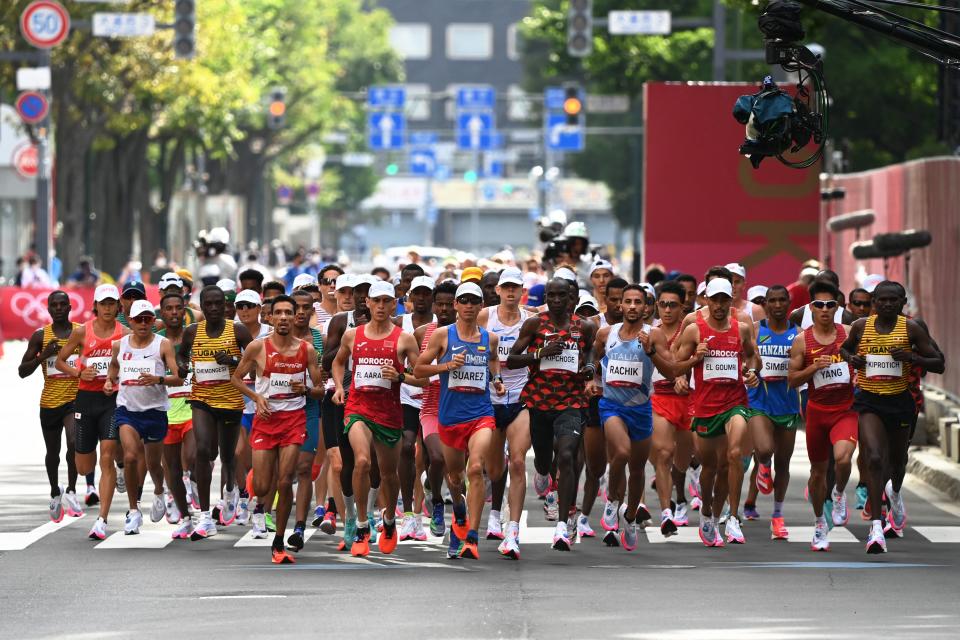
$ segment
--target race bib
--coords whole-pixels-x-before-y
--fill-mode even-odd
[[[765,356],[761,356],[762,368],[759,375],[766,381],[782,381],[786,379],[787,375],[789,360],[788,358]]]
[[[92,357],[86,359],[84,366],[85,368],[92,369],[96,372],[96,378],[101,379],[106,379],[110,363],[112,358],[110,357]]]
[[[66,378],[71,377],[67,374],[63,373],[56,369],[55,364],[58,356],[52,356],[46,360],[46,373],[48,378]],[[78,358],[78,354],[71,354],[66,360],[67,364],[75,368],[77,367]]]
[[[565,348],[560,354],[550,357],[544,357],[540,360],[539,367],[540,371],[564,371],[574,373],[579,372],[579,350]]]
[[[487,367],[476,365],[466,365],[458,369],[450,370],[448,378],[448,390],[470,393],[483,393],[487,391]]]
[[[850,384],[851,380],[849,364],[842,362],[837,362],[823,369],[817,370],[813,377],[813,384],[815,389],[822,389],[826,390],[834,388],[838,388]]]
[[[739,363],[738,358],[734,357],[707,356],[703,360],[703,380],[712,380],[737,381]]]
[[[119,376],[120,384],[125,386],[132,385],[141,385],[140,378],[141,374],[154,375],[155,371],[154,361],[150,360],[120,360],[120,372]]]
[[[865,375],[868,380],[894,380],[902,376],[902,362],[894,360],[892,356],[888,354],[866,354],[866,360]]]
[[[606,370],[605,383],[612,386],[629,387],[641,387],[643,382],[643,363],[634,361],[615,360],[609,359],[607,365]]]
[[[287,399],[297,397],[299,394],[292,392],[292,382],[304,383],[304,373],[293,374],[271,373],[269,377],[269,382],[268,397],[275,399]]]
[[[358,364],[355,371],[353,383],[354,388],[359,389],[371,389],[376,388],[391,389],[392,385],[391,381],[383,377],[381,365],[373,364]]]
[[[228,366],[209,361],[205,362],[194,362],[194,383],[201,386],[206,385],[211,385],[229,381],[230,377]]]
[[[498,360],[502,363],[506,363],[508,357],[511,349],[512,343],[504,344],[502,341],[498,343]]]
[[[192,390],[192,372],[188,372],[187,377],[181,385],[176,387],[168,387],[168,396],[171,398],[189,397]]]

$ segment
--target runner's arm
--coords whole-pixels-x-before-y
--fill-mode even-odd
[[[762,368],[762,362],[758,354],[755,337],[756,328],[752,322],[747,323],[741,322],[739,327],[741,340],[743,345],[744,363],[749,368],[757,372]]]
[[[252,342],[253,338],[246,326],[241,323],[235,323],[235,337],[239,348],[242,351]]]
[[[169,339],[163,338],[161,345],[161,355],[165,363],[167,369],[172,374],[161,376],[157,384],[169,386],[180,386],[183,382],[183,378],[179,377],[178,367],[175,354],[172,343]]]
[[[249,373],[256,371],[257,358],[263,347],[263,342],[259,339],[249,344],[243,353],[239,364],[235,369],[230,381],[234,388],[238,390],[241,394],[255,401],[258,394],[244,383],[244,378]]]
[[[417,387],[424,387],[429,383],[429,378],[420,378],[413,375],[420,354],[420,350],[417,342],[413,334],[403,333],[400,338],[399,345],[400,349],[398,353],[400,361],[406,364],[403,383]]]
[[[599,330],[594,341],[593,353],[596,370],[601,371],[601,362],[605,354],[605,344],[609,334],[610,325]]]
[[[588,363],[581,370],[581,375],[588,380],[593,380],[600,368],[593,362],[594,343],[596,339],[598,329],[596,324],[589,322],[582,325],[583,327],[585,347],[582,354],[582,362]]]
[[[68,374],[69,376],[79,378],[80,374],[79,367],[73,367],[66,363],[66,358],[78,348],[82,345],[85,337],[85,326],[80,326],[73,330],[65,345],[60,350],[57,356],[55,367],[58,371]]]
[[[706,343],[700,343],[699,329],[696,324],[688,324],[674,343],[674,356],[675,360],[674,365],[674,370],[677,375],[683,375],[689,373],[694,366],[703,359],[706,349]]]
[[[787,378],[789,388],[796,388],[809,382],[817,370],[821,368],[815,360],[810,366],[805,368],[803,365],[805,358],[805,332],[801,331],[794,339],[791,346]]]
[[[676,372],[673,354],[667,344],[667,339],[665,334],[659,327],[655,327],[651,332],[650,339],[653,350],[653,354],[650,359],[654,365],[667,380],[676,378]]]
[[[343,333],[342,338],[337,341],[339,345],[331,365],[331,375],[334,381],[336,392],[342,395],[343,391],[343,380],[347,361],[350,356],[355,333],[355,329],[349,329]]]
[[[192,358],[192,348],[197,329],[198,324],[191,324],[184,331],[177,355],[178,373],[184,378],[187,374]]]
[[[46,349],[42,349],[43,329],[37,329],[31,336],[28,342],[27,347],[18,368],[18,373],[20,378],[25,378],[32,374],[42,363],[45,359],[51,356],[55,353],[55,348],[51,348],[59,343],[56,339],[51,342]]]
[[[414,375],[418,378],[424,378],[428,379],[433,376],[450,371],[450,362],[436,365],[432,364],[434,360],[438,360],[445,352],[447,344],[447,331],[446,327],[439,327],[431,336],[426,346],[419,356],[414,367]]]
[[[913,347],[912,351],[895,350],[894,356],[896,360],[901,353],[904,359],[932,373],[941,374],[945,371],[945,360],[943,354],[933,346],[932,339],[927,331],[916,322],[908,319],[907,324],[908,336]]]
[[[323,398],[325,391],[323,383],[323,376],[319,362],[319,358],[313,345],[309,343],[307,345],[307,372],[313,385],[308,389],[307,394],[311,398],[319,400]]]
[[[530,366],[538,363],[540,359],[540,350],[534,353],[525,353],[535,337],[541,322],[539,316],[535,316],[524,321],[517,339],[512,347],[507,359],[506,365],[508,369],[518,369]]]
[[[328,324],[327,333],[323,354],[321,356],[321,365],[323,369],[328,372],[332,372],[332,365],[338,353],[342,337],[346,328],[346,314],[341,313],[334,316]]]
[[[861,369],[865,366],[865,361],[864,357],[857,354],[858,347],[861,340],[866,319],[859,319],[851,325],[847,338],[840,348],[840,354],[843,359],[849,363],[856,369]]]

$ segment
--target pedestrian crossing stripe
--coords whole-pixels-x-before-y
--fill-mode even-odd
[[[66,516],[58,523],[49,521],[27,532],[4,532],[0,533],[0,551],[14,551],[23,550],[47,535],[71,525],[85,517],[82,515],[78,517],[70,517]]]
[[[956,526],[916,526],[911,528],[932,543],[960,543],[960,527]]]

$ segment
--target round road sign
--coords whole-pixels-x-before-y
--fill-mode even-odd
[[[20,28],[23,36],[32,46],[43,49],[50,49],[62,43],[69,34],[70,24],[69,12],[59,3],[51,0],[38,0],[27,6],[20,18]]]
[[[28,124],[35,124],[40,122],[46,117],[49,107],[48,102],[44,95],[37,92],[30,91],[21,93],[16,102],[16,108],[23,121]]]
[[[32,144],[26,143],[20,145],[13,150],[12,162],[18,174],[24,178],[36,178],[38,171],[38,150],[36,146]]]

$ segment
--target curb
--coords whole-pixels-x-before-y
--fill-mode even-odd
[[[914,475],[929,485],[948,495],[953,501],[960,502],[960,465],[952,462],[942,455],[938,448],[930,447],[911,449],[907,466],[907,473]]]

